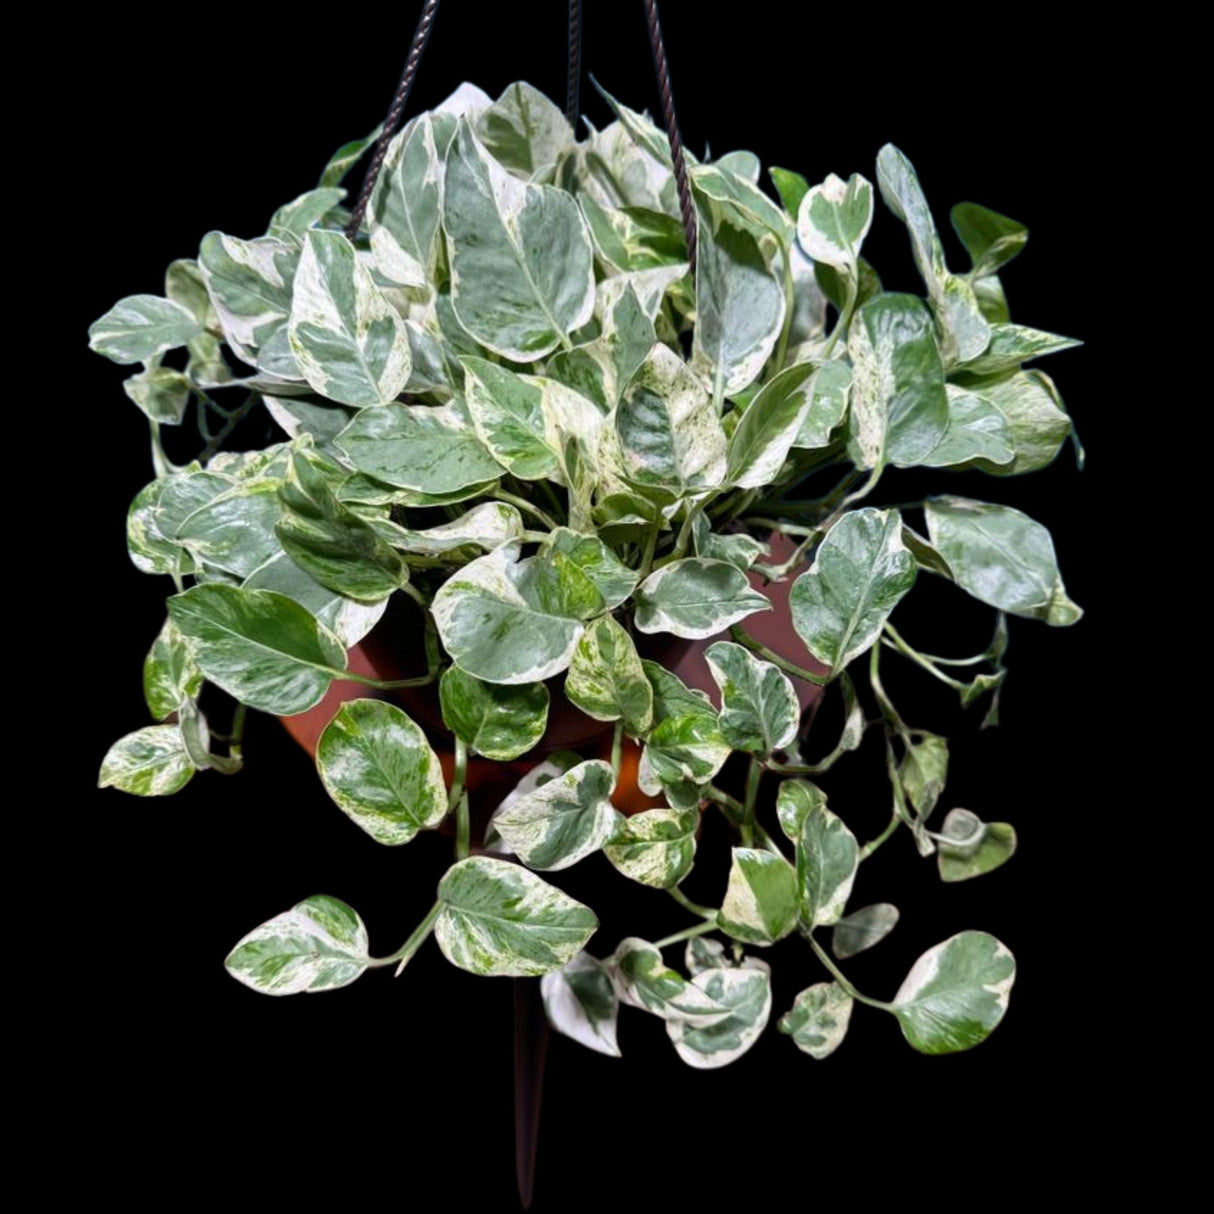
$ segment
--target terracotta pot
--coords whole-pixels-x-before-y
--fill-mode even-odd
[[[545,755],[560,749],[574,750],[588,758],[610,759],[613,725],[593,720],[568,702],[561,691],[562,675],[550,681],[551,705],[547,729],[537,746],[516,762],[502,763],[473,757],[469,762],[466,782],[475,817],[494,808]],[[378,691],[351,681],[337,680],[321,702],[305,713],[281,719],[289,734],[314,758],[319,736],[343,702],[358,698],[384,698],[398,704],[426,731],[442,762],[445,777],[450,781],[454,764],[452,735],[443,725],[436,682],[425,687]],[[406,678],[424,672],[424,663],[417,641],[423,629],[419,609],[401,595],[374,631],[349,651],[349,670],[385,681]],[[748,617],[745,630],[755,639],[796,664],[816,667],[793,628],[788,601],[791,580],[769,584],[753,573],[750,582],[770,598],[774,610]],[[720,697],[703,654],[715,640],[729,639],[727,632],[706,640],[688,641],[666,635],[636,637],[641,655],[661,662],[689,686],[705,691],[719,707]],[[620,811],[629,815],[663,803],[661,798],[650,797],[636,784],[640,747],[625,738],[620,773],[612,801]],[[813,714],[820,699],[820,687],[794,679],[803,713]],[[770,536],[773,562],[783,561],[791,554],[792,545],[784,536]]]

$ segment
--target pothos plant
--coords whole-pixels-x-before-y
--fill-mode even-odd
[[[175,793],[200,769],[237,770],[246,708],[286,716],[313,709],[339,677],[377,689],[435,684],[455,755],[445,779],[436,738],[383,696],[344,703],[320,737],[316,762],[325,792],[377,844],[398,846],[454,817],[455,861],[439,881],[435,906],[396,952],[373,957],[360,916],[335,897],[313,896],[249,933],[226,959],[232,976],[273,996],[343,987],[374,967],[403,967],[432,934],[450,963],[480,975],[539,976],[552,1026],[596,1050],[615,1055],[621,1002],[661,1017],[680,1056],[694,1067],[719,1067],[746,1051],[768,1023],[772,996],[762,948],[798,932],[828,974],[801,992],[778,1026],[816,1059],[840,1045],[856,999],[893,1013],[912,1047],[933,1055],[975,1046],[1002,1020],[1015,973],[1011,952],[990,934],[966,930],[924,952],[890,1002],[859,994],[838,964],[883,939],[900,915],[892,905],[849,906],[858,866],[903,827],[949,882],[998,867],[1015,851],[1014,829],[957,808],[932,827],[947,773],[947,740],[910,723],[882,688],[879,660],[894,652],[996,716],[1008,614],[1066,626],[1081,615],[1064,591],[1048,530],[1012,507],[945,495],[889,509],[864,504],[888,468],[978,469],[1000,478],[1029,472],[1053,460],[1071,427],[1050,378],[1021,364],[1076,343],[1010,322],[998,272],[1026,243],[1022,225],[968,202],[951,214],[972,266],[951,272],[913,167],[892,145],[877,157],[878,191],[908,232],[927,298],[887,292],[860,250],[876,209],[871,182],[769,170],[778,203],[764,192],[752,153],[688,162],[696,241],[692,266],[666,139],[646,117],[610,100],[617,120],[579,141],[560,110],[526,83],[493,101],[468,84],[393,138],[361,230],[348,239],[340,183],[369,141],[340,149],[313,190],[280,208],[257,239],[208,233],[196,258],[170,264],[163,294],[126,297],[90,328],[92,348],[121,364],[144,364],[123,386],[150,423],[156,478],[135,497],[127,522],[131,560],[176,586],[143,672],[153,723],[121,738],[105,757],[99,783],[147,797]],[[600,851],[625,879],[669,891],[695,920],[684,932],[588,952],[597,916],[547,877]],[[471,846],[468,757],[513,762],[541,742],[554,695],[613,730],[612,759],[548,755],[494,813],[482,845]],[[922,573],[946,579],[998,613],[994,642],[975,658],[921,654],[889,620]],[[869,725],[883,729],[892,810],[886,830],[862,845],[811,778],[857,747]],[[415,602],[420,676],[388,684],[347,671],[347,652],[375,626],[393,594]],[[694,905],[678,888],[695,861],[700,814],[720,812],[737,832],[727,884],[713,907]],[[843,734],[824,759],[804,754],[794,679],[822,686],[844,703]],[[642,653],[655,635],[705,642],[721,706]],[[787,578],[800,661],[775,653],[748,635],[747,619],[772,607],[764,587]],[[612,803],[627,738],[640,745],[639,786],[662,804],[626,817]],[[238,420],[263,406],[283,433],[263,449],[222,449]],[[166,456],[160,433],[194,412],[203,454],[181,467]],[[207,682],[235,704],[219,749],[197,704]],[[749,773],[735,795],[715,781],[733,751],[745,755]],[[767,547],[773,532],[796,542],[778,561]],[[682,973],[663,950],[687,941]]]

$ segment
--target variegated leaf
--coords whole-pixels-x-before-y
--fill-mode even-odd
[[[281,482],[276,477],[255,477],[246,481],[229,482],[227,487],[181,518],[173,533],[173,539],[187,548],[196,561],[244,578],[280,551],[275,529],[279,514],[278,492]],[[176,503],[173,491],[169,489],[163,502],[160,524],[163,530]]]
[[[542,682],[511,686],[483,682],[453,665],[445,671],[440,682],[440,698],[444,724],[474,752],[498,762],[512,761],[533,748],[544,734],[548,720],[549,692]]]
[[[795,842],[799,841],[803,824],[807,816],[826,806],[826,794],[817,786],[807,779],[785,779],[780,785],[777,795],[777,815],[782,830],[786,837]]]
[[[540,555],[555,557],[558,553],[568,560],[580,570],[600,594],[606,608],[613,609],[624,603],[631,595],[637,584],[637,573],[620,560],[606,543],[595,535],[580,533],[568,527],[558,527],[549,533],[540,550]]]
[[[655,888],[674,888],[691,869],[694,860],[699,819],[698,807],[683,809],[659,807],[628,816],[618,823],[614,835],[603,847],[604,853],[613,866],[625,876],[641,884]]]
[[[1016,832],[1010,824],[1002,822],[987,823],[969,810],[956,808],[948,813],[941,829],[942,838],[938,840],[938,867],[942,881],[953,883],[985,874],[1007,862],[1015,852],[1017,844]]]
[[[889,903],[878,903],[861,908],[842,918],[834,925],[831,948],[836,957],[842,960],[873,947],[888,935],[897,924],[900,914],[896,906]]]
[[[993,375],[1017,368],[1020,364],[1046,355],[1082,345],[1080,341],[1024,326],[1007,323],[991,325],[990,342],[984,352],[976,358],[965,363],[963,369],[968,374]]]
[[[1010,461],[1000,464],[979,458],[977,466],[994,475],[1016,475],[1037,470],[1050,464],[1071,432],[1071,424],[1052,380],[1040,371],[1014,371],[991,377],[960,377],[965,391],[978,396],[996,409],[1005,420],[1014,455]]]
[[[949,383],[946,387],[949,413],[947,430],[935,448],[920,460],[923,465],[933,467],[950,467],[978,461],[1001,466],[1010,465],[1015,455],[1011,432],[1003,415],[995,405],[983,397]]]
[[[360,408],[390,403],[404,388],[411,371],[411,350],[408,335],[400,315],[376,285],[369,270],[357,258],[354,248],[341,232],[310,231],[306,233],[294,284],[289,323],[289,343],[303,376],[319,395]]]
[[[926,819],[934,808],[945,786],[948,767],[948,744],[946,738],[928,733],[921,733],[908,745],[907,752],[898,770],[899,779],[906,795],[922,819]]]
[[[344,703],[322,732],[316,748],[317,768],[327,792],[342,811],[378,842],[391,846],[409,842],[421,829],[437,826],[447,814],[447,792],[438,756],[430,746],[421,728],[396,706],[380,700],[358,699]]]
[[[810,188],[801,201],[797,211],[797,234],[801,247],[815,262],[827,264],[855,276],[860,248],[871,225],[873,213],[873,195],[871,183],[861,175],[855,173],[846,183],[831,173],[822,184]]]
[[[594,303],[593,252],[585,224],[573,198],[553,187],[521,182],[502,169],[478,141],[466,121],[461,121],[447,156],[443,205],[443,225],[448,238],[452,277],[451,299],[460,323],[481,345],[515,362],[533,362],[561,346],[569,347],[568,334],[584,325],[592,315]]]
[[[756,612],[771,610],[771,604],[766,596],[752,588],[745,574],[734,566],[723,561],[695,557],[676,560],[651,574],[637,590],[635,623],[638,630],[645,633],[668,632],[687,639],[703,639],[714,635]]]
[[[597,1052],[616,1057],[620,1056],[617,1038],[619,999],[609,974],[603,963],[581,951],[559,970],[545,975],[541,980],[541,993],[549,1023],[553,1029]]]
[[[366,929],[356,912],[338,899],[322,895],[308,898],[290,910],[266,922],[244,937],[226,958],[225,967],[234,978],[260,993],[278,996],[335,989],[348,985],[362,974],[370,961]]]
[[[447,870],[438,887],[440,909],[435,926],[435,937],[446,958],[457,967],[479,975],[535,977],[560,969],[582,949],[599,925],[593,911],[519,865],[483,855],[460,861]]]
[[[851,893],[859,861],[859,846],[854,835],[836,814],[827,808],[824,799],[805,814],[797,847],[798,912],[802,923],[807,929],[835,924],[841,918]]]
[[[497,100],[476,115],[474,125],[475,133],[485,148],[498,163],[525,181],[531,180],[543,170],[553,165],[574,143],[574,133],[562,111],[542,93],[526,82],[518,82],[508,86]]]
[[[89,327],[89,344],[91,349],[120,364],[149,363],[166,351],[184,345],[202,333],[202,327],[190,311],[169,299],[151,295],[137,295],[124,298]]]
[[[684,1020],[668,1020],[667,1031],[681,1059],[696,1069],[715,1069],[733,1062],[753,1046],[766,1027],[771,1011],[770,971],[764,963],[752,959],[740,967],[707,969],[694,977],[692,985],[730,1011],[729,1015],[711,1025],[697,1025]]]
[[[893,1001],[893,1010],[910,1045],[924,1054],[943,1054],[969,1049],[986,1039],[1004,1017],[1017,968],[1011,951],[992,935],[978,931],[964,931],[930,949],[917,960]]]
[[[191,390],[189,380],[181,372],[158,366],[150,366],[140,373],[127,379],[123,385],[124,392],[140,409],[149,418],[162,424],[175,425],[180,424],[189,403]]]
[[[725,481],[734,487],[751,488],[765,486],[773,482],[805,426],[814,401],[813,386],[817,379],[814,366],[808,362],[788,368],[767,382],[743,412],[729,440]]]
[[[780,1031],[790,1035],[799,1049],[816,1059],[824,1059],[837,1049],[846,1034],[855,1001],[835,982],[822,982],[814,985],[799,993],[792,1008],[779,1022]]]
[[[271,220],[269,227],[269,235],[282,239],[293,238],[302,239],[306,232],[325,220],[339,205],[345,197],[345,190],[337,187],[322,187],[307,192],[278,208]]]
[[[609,615],[590,623],[575,649],[564,685],[565,694],[570,703],[595,719],[607,721],[622,719],[628,732],[639,737],[649,729],[653,718],[653,692],[632,639],[620,624]]]
[[[660,780],[670,783],[686,780],[702,783],[714,777],[732,752],[721,731],[718,713],[702,690],[689,688],[675,675],[656,662],[643,661],[643,667],[654,691],[654,724],[648,736],[645,754],[648,765]]]
[[[388,599],[371,604],[358,602],[323,586],[297,565],[286,553],[280,552],[253,572],[242,584],[244,589],[273,591],[292,599],[306,609],[319,623],[333,632],[343,646],[350,647],[362,640],[378,622],[387,608]]]
[[[318,184],[322,187],[332,187],[340,185],[352,168],[364,154],[379,138],[383,127],[378,127],[364,137],[345,143],[334,152],[323,169]]]
[[[162,721],[178,710],[185,701],[197,699],[203,684],[203,676],[186,641],[170,620],[166,620],[145,660],[143,672],[144,696],[153,719]]]
[[[818,449],[830,445],[832,433],[844,419],[847,412],[853,377],[851,366],[843,362],[831,359],[818,367],[808,388],[810,396],[810,408],[804,416],[801,427],[793,443],[795,448]]]
[[[665,1020],[701,1027],[719,1023],[731,1015],[728,1005],[708,994],[702,987],[690,982],[679,973],[667,967],[658,948],[642,939],[631,937],[621,941],[611,961],[618,978],[621,998],[631,1005],[650,1012]]]
[[[769,944],[786,936],[797,926],[797,880],[794,868],[786,859],[770,851],[734,847],[726,895],[717,918],[718,925],[731,937],[750,943]]]
[[[901,537],[901,520],[897,511],[865,507],[848,512],[827,533],[810,568],[794,582],[789,598],[794,627],[812,654],[836,672],[872,646],[893,609],[914,583],[917,568]]]
[[[114,787],[137,796],[167,796],[178,791],[188,783],[196,768],[187,753],[179,727],[173,724],[148,726],[123,737],[110,748],[102,762],[98,782],[98,788]]]
[[[960,203],[953,207],[950,216],[952,224],[971,257],[973,265],[972,279],[982,279],[992,275],[1021,252],[1028,240],[1028,230],[1020,223],[974,203]]]
[[[708,969],[724,968],[728,963],[725,957],[725,944],[714,938],[702,935],[693,937],[687,941],[685,952],[685,967],[692,978]]]
[[[743,647],[731,642],[716,642],[704,652],[714,681],[721,690],[722,704],[720,726],[722,734],[733,748],[764,756],[788,746],[796,736],[800,718],[800,707],[796,692],[787,676],[771,663],[760,660]]]

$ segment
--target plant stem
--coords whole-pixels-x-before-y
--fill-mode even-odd
[[[657,520],[647,533],[638,575],[638,581],[644,581],[651,571],[659,533],[661,526],[661,521]]]
[[[429,608],[429,604],[422,593],[414,586],[409,582],[402,582],[399,589],[415,602],[423,612],[428,612]]]
[[[786,522],[773,518],[762,516],[751,516],[741,520],[743,525],[758,528],[764,528],[784,535],[808,537],[818,534],[818,529],[811,527]]]
[[[732,638],[790,675],[819,686],[825,686],[829,681],[829,677],[815,673],[788,661],[774,651],[751,637],[738,625],[733,625],[730,630]]]
[[[884,642],[920,666],[946,685],[956,690],[964,691],[967,687],[964,683],[944,673],[935,666],[932,661],[911,647],[888,622],[882,627],[889,640]]]
[[[380,967],[399,962],[395,975],[398,977],[409,961],[432,932],[442,906],[441,902],[436,902],[419,925],[400,948],[388,957],[371,959],[368,963],[370,967]]]
[[[616,721],[613,732],[611,756],[611,764],[613,780],[613,787],[618,780],[622,756],[622,748],[624,724],[622,718]]]
[[[351,671],[341,671],[330,668],[322,668],[335,679],[349,681],[381,690],[389,690],[400,688],[425,686],[433,682],[435,677],[435,671],[431,671],[424,675],[410,678],[394,680],[380,680]]]
[[[716,919],[717,911],[713,909],[704,907],[691,901],[678,887],[672,887],[667,890],[670,896],[685,909],[703,919]]]
[[[752,755],[748,771],[741,827],[743,845],[748,848],[753,847],[754,837],[754,818],[759,788],[764,769],[761,761]]]
[[[717,925],[714,921],[706,921],[692,927],[665,937],[655,942],[655,947],[661,949],[673,944],[694,938],[705,934],[716,929]]]
[[[743,806],[741,802],[723,790],[712,784],[708,784],[701,789],[703,795],[708,799],[731,811],[740,818],[743,812]]]
[[[887,1011],[893,1011],[893,1005],[861,994],[849,981],[826,951],[816,940],[810,932],[805,932],[804,935],[820,961],[846,993],[858,1002]]]
[[[895,809],[889,823],[881,833],[862,847],[858,860],[863,861],[868,858],[895,833],[902,820],[900,813]]]
[[[905,739],[909,732],[905,724],[886,694],[880,678],[879,667],[881,645],[873,645],[870,655],[869,677],[871,686],[883,716],[898,732]]]
[[[463,739],[457,736],[456,741],[454,774],[448,800],[448,813],[453,809],[456,813],[456,859],[461,860],[467,858],[470,852],[470,820],[468,799],[465,789],[468,755],[467,746]]]
[[[198,457],[199,461],[205,465],[220,449],[223,443],[243,418],[254,406],[260,398],[257,393],[250,393],[244,402],[230,413],[221,429],[208,441],[203,451]]]
[[[849,326],[855,307],[859,292],[858,273],[858,268],[854,275],[848,278],[848,285],[843,308],[822,355],[823,360],[829,359],[840,336]]]
[[[242,745],[243,731],[247,713],[247,705],[238,702],[234,714],[228,742],[230,756],[235,759],[242,759]]]
[[[497,499],[514,506],[540,520],[550,531],[558,528],[559,524],[541,509],[525,499],[508,492],[499,486],[494,495]]]

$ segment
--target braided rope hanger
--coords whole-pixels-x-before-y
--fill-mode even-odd
[[[439,8],[440,0],[426,0],[413,37],[404,69],[374,148],[356,203],[345,231],[352,241],[361,229],[369,201],[391,141],[400,127],[417,72]],[[696,258],[696,222],[690,191],[683,149],[671,87],[669,67],[658,13],[657,0],[643,0],[652,54],[662,107],[690,266],[694,275]],[[582,0],[568,0],[568,50],[565,115],[571,126],[575,128],[578,116],[581,72]]]

